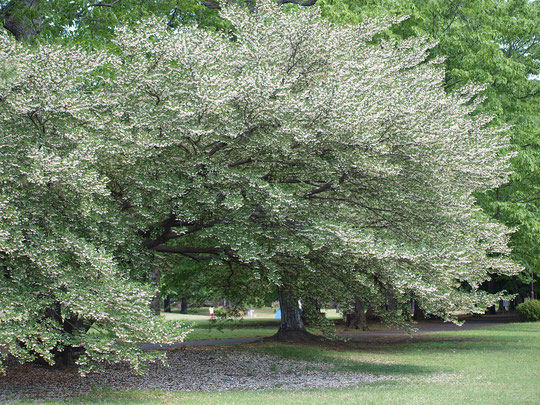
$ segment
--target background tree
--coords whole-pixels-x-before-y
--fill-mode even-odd
[[[179,25],[192,25],[196,24],[203,28],[221,29],[226,26],[225,20],[219,18],[216,7],[217,3],[203,2],[196,0],[162,0],[158,1],[140,0],[121,0],[101,1],[79,0],[72,1],[58,0],[2,0],[0,4],[0,9],[4,27],[18,39],[39,38],[59,40],[72,40],[94,46],[106,46],[114,35],[115,28],[123,26],[132,26],[138,24],[143,20],[152,17],[163,18],[169,27],[175,27]]]
[[[227,301],[229,315],[241,313],[249,306],[259,307],[271,304],[277,298],[274,284],[256,278],[250,268],[246,266],[241,266],[233,262],[217,262],[210,265],[207,261],[199,262],[180,256],[171,261],[166,268],[162,269],[162,292],[164,297],[171,292],[176,298],[180,309],[183,301],[184,308],[188,305],[201,306],[206,302]]]

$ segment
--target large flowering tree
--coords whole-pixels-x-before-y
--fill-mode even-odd
[[[425,38],[372,45],[370,39],[394,21],[368,21],[358,26],[338,26],[320,18],[318,8],[282,11],[275,3],[262,0],[251,10],[230,6],[220,12],[235,28],[227,35],[190,28],[169,31],[159,22],[150,22],[136,29],[125,28],[117,31],[114,53],[85,52],[77,48],[42,46],[31,50],[2,38],[3,79],[0,96],[2,180],[1,296],[0,341],[21,358],[30,359],[37,353],[48,359],[67,345],[87,348],[83,359],[120,358],[133,352],[118,352],[115,345],[134,343],[147,337],[149,318],[141,315],[148,296],[133,280],[153,267],[162,266],[170,252],[211,265],[248,268],[252,284],[278,285],[283,312],[281,335],[304,333],[296,301],[361,294],[379,313],[404,318],[403,305],[413,296],[425,310],[449,319],[454,310],[482,311],[494,298],[476,290],[492,270],[512,275],[517,269],[507,258],[507,228],[491,222],[474,207],[473,193],[501,185],[508,177],[505,131],[489,127],[490,118],[475,114],[477,88],[464,88],[460,94],[446,95],[442,87],[444,71],[434,62],[424,60],[433,43]],[[112,343],[103,344],[108,335],[85,333],[91,323],[113,333]],[[397,305],[386,306],[389,294]]]

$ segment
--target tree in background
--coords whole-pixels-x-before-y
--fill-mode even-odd
[[[227,312],[230,317],[243,313],[249,307],[260,307],[271,304],[276,298],[275,285],[256,278],[249,267],[230,262],[213,265],[209,265],[206,261],[198,262],[186,257],[178,256],[162,269],[161,285],[162,295],[166,297],[171,295],[177,299],[177,303],[182,313],[187,313],[187,305],[202,306],[206,301],[214,302],[226,300],[227,304]]]
[[[18,40],[35,38],[52,39],[56,41],[64,39],[97,46],[106,46],[114,35],[114,29],[123,26],[133,26],[148,18],[155,17],[162,18],[167,25],[172,28],[181,25],[197,25],[204,28],[215,29],[221,29],[227,26],[225,20],[219,18],[217,10],[217,3],[207,2],[202,2],[198,0],[122,0],[100,1],[78,0],[71,1],[59,0],[0,0],[0,14],[2,18],[4,27],[12,33]]]

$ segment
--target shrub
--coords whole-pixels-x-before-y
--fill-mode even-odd
[[[516,309],[519,313],[522,321],[540,321],[540,300],[530,300],[518,305]]]
[[[227,309],[221,306],[222,307],[216,307],[214,310],[214,314],[216,317],[225,318],[229,315]]]

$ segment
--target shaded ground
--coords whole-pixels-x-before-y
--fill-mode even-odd
[[[93,389],[107,389],[116,391],[139,390],[184,391],[218,391],[239,390],[329,388],[343,387],[386,380],[388,377],[358,372],[337,371],[333,365],[322,363],[282,359],[264,354],[234,351],[226,348],[206,347],[167,351],[169,368],[159,363],[151,364],[148,371],[142,375],[135,374],[124,364],[108,366],[100,373],[81,378],[75,370],[61,370],[31,365],[10,364],[6,377],[0,377],[0,401],[9,401],[21,399],[65,399],[91,393]]]
[[[499,324],[503,324],[518,321],[517,315],[513,314],[506,314],[502,315],[485,315],[480,318],[470,317],[464,318],[465,323],[461,326],[436,320],[419,322],[416,326],[417,330],[408,334],[405,330],[399,329],[381,329],[366,331],[351,330],[339,333],[339,336],[357,341],[373,341],[379,343],[386,341],[391,342],[397,340],[401,341],[416,335],[434,332],[449,331],[456,331],[477,329]],[[243,338],[219,339],[187,341],[180,343],[164,345],[152,344],[146,344],[142,347],[148,350],[165,349],[169,349],[181,347],[204,346],[214,346],[238,344],[250,343],[262,340],[260,337],[247,337]]]

